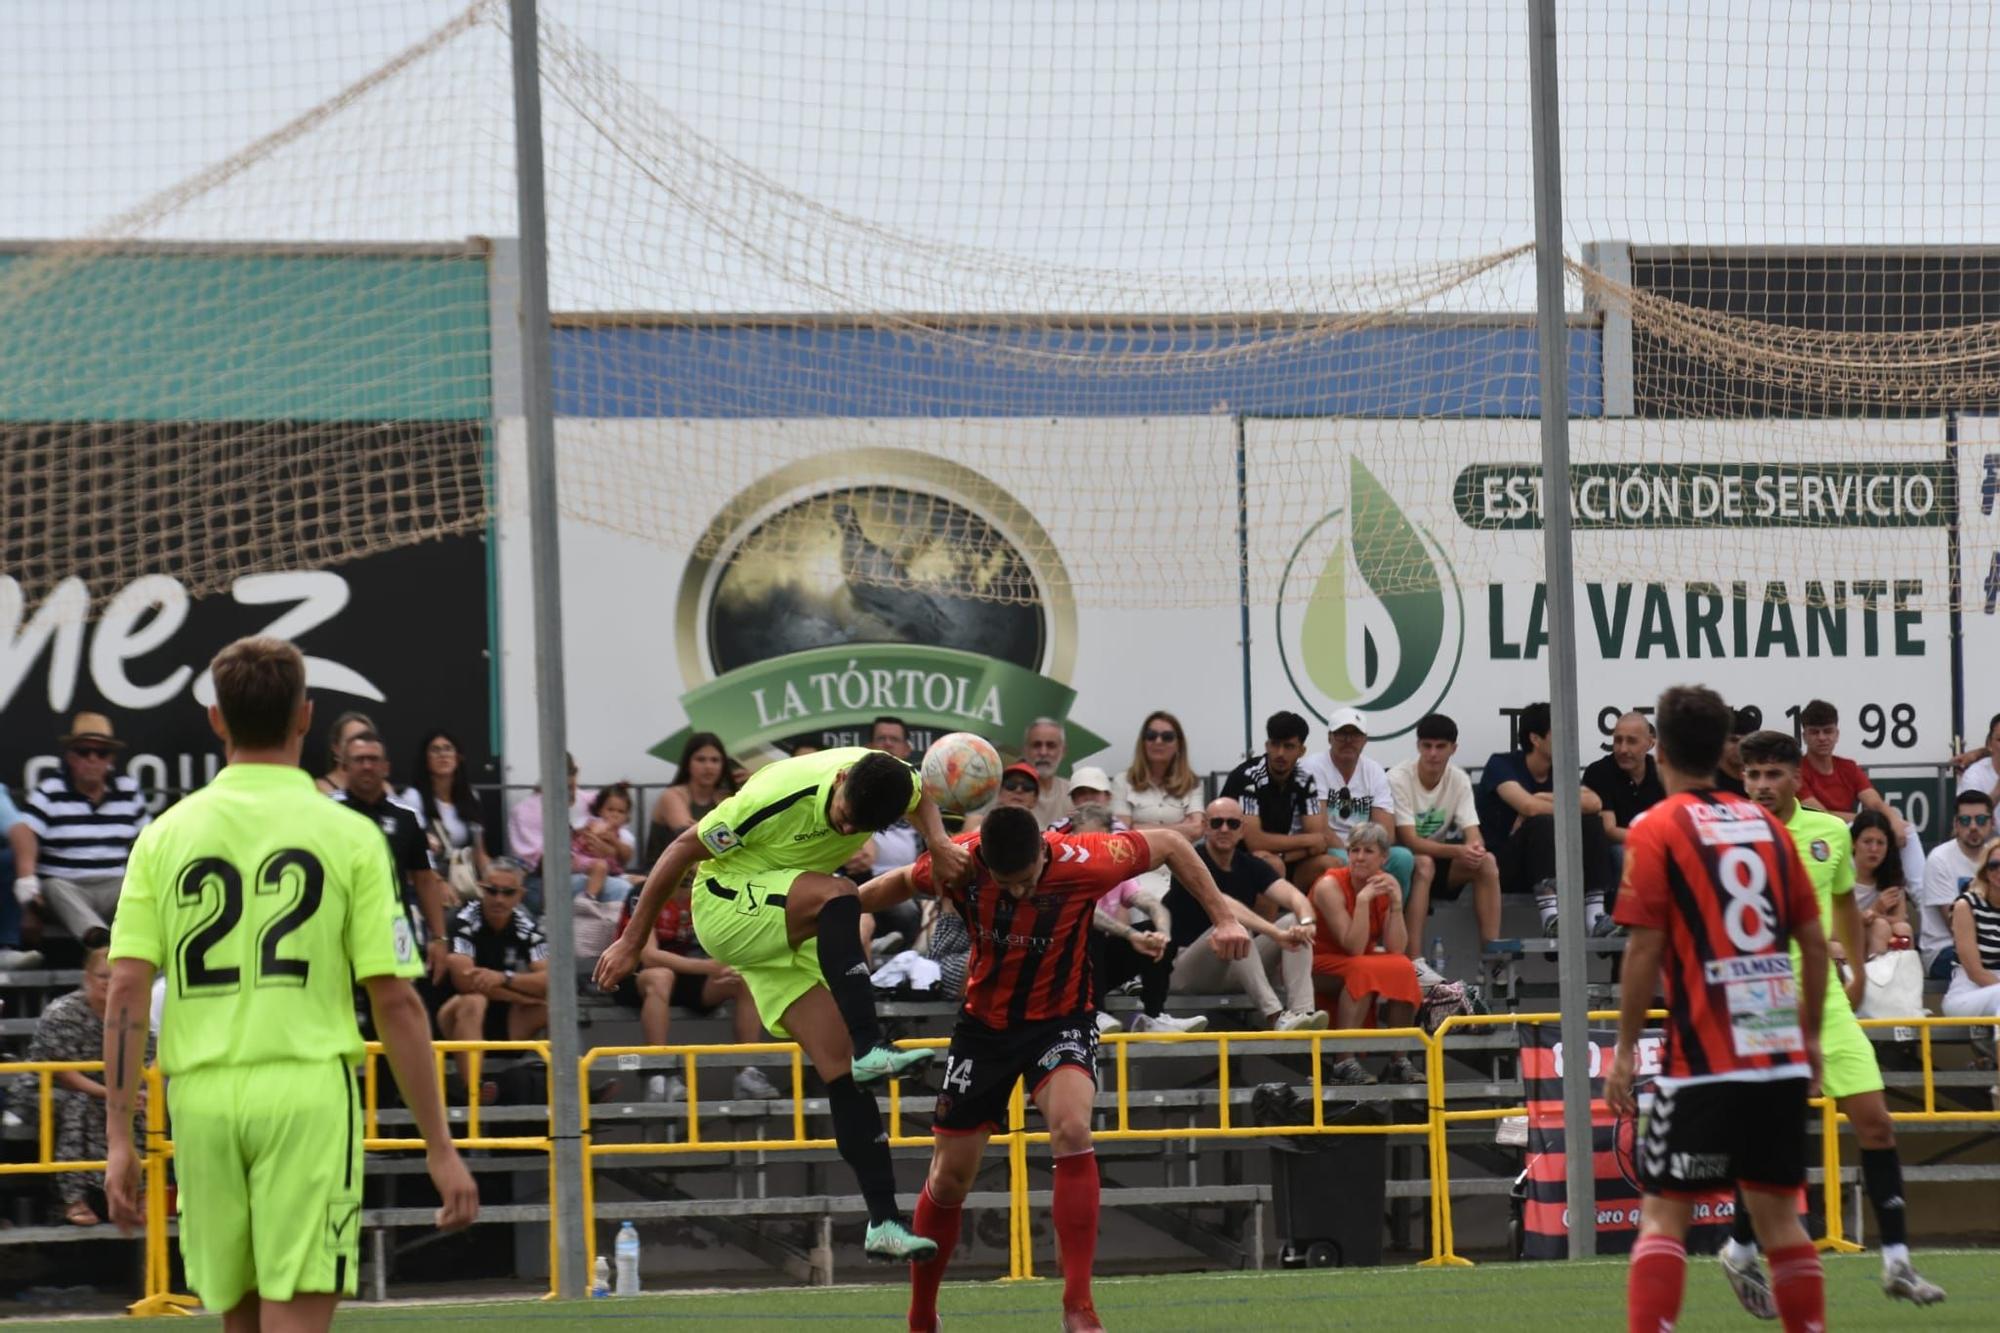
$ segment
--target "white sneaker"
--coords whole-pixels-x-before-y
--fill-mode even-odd
[[[1274,1020],[1272,1026],[1274,1031],[1326,1030],[1329,1025],[1329,1016],[1325,1010],[1300,1011],[1296,1010],[1282,1011]]]
[[[782,1095],[758,1067],[745,1067],[738,1072],[734,1080],[734,1095],[740,1100],[776,1100]]]
[[[1094,1017],[1097,1029],[1100,1035],[1106,1035],[1120,1031],[1125,1026],[1118,1018],[1107,1012],[1099,1010]],[[1133,1031],[1141,1030],[1135,1024]],[[1143,1018],[1143,1014],[1137,1017]]]
[[[652,1075],[645,1080],[644,1099],[649,1102],[660,1102],[666,1100],[667,1082],[667,1075]]]
[[[1146,1030],[1153,1031],[1190,1033],[1204,1031],[1209,1024],[1206,1016],[1196,1015],[1183,1018],[1163,1014],[1156,1016],[1145,1016]]]
[[[684,1078],[680,1074],[664,1075],[653,1075],[647,1079],[646,1100],[650,1102],[661,1102],[672,1104],[684,1102],[686,1098],[686,1086]]]
[[[1426,992],[1447,979],[1424,958],[1420,956],[1411,960],[1421,991]]]

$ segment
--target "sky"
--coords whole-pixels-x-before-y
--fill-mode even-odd
[[[1532,265],[1479,263],[1533,240],[1526,0],[1017,3],[755,0],[713,4],[552,0],[542,5],[553,298],[558,308],[708,310],[1518,309],[1532,302]],[[0,13],[0,239],[435,240],[513,232],[511,116],[503,3],[484,6],[396,75],[355,87],[468,9],[435,0],[13,0]],[[1657,244],[1961,244],[1991,240],[1999,198],[1994,7],[1980,3],[1595,3],[1558,5],[1565,234],[1572,254],[1592,239]],[[244,168],[162,210],[141,206],[241,153]],[[253,146],[344,91],[350,98],[288,142]]]

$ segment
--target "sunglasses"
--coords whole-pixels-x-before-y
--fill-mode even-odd
[[[1356,803],[1349,788],[1343,787],[1329,797],[1329,804],[1333,806],[1338,816],[1343,819],[1349,818],[1356,807]]]
[[[2000,870],[2000,860],[1994,860],[1986,863],[1982,868],[1982,873],[1991,874]]]
[[[1022,793],[1039,792],[1039,784],[1022,779],[1005,780],[1001,785],[1003,790],[1016,793]]]
[[[1143,733],[1145,741],[1156,742],[1166,742],[1179,740],[1177,732],[1169,729],[1148,729]]]
[[[109,760],[114,757],[115,751],[108,748],[92,746],[71,747],[70,753],[80,758]]]
[[[1213,830],[1230,829],[1239,829],[1243,822],[1241,818],[1225,817],[1212,817],[1207,820],[1207,827]]]
[[[1968,815],[1959,813],[1956,817],[1956,825],[1970,827],[1985,826],[1991,822],[1992,816],[1985,814]]]
[[[501,898],[515,898],[521,896],[523,890],[518,887],[499,887],[488,884],[479,884],[479,888],[485,895]]]

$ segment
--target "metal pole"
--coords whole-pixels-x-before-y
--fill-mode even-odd
[[[1236,417],[1237,432],[1236,451],[1237,525],[1239,576],[1239,616],[1243,705],[1243,721],[1244,753],[1246,757],[1255,753],[1252,710],[1252,668],[1251,623],[1248,570],[1249,553],[1247,471],[1247,422],[1243,414]]]
[[[1558,968],[1560,993],[1569,1257],[1586,1259],[1595,1253],[1596,1222],[1593,1124],[1591,1106],[1582,842],[1581,837],[1579,716],[1569,478],[1567,321],[1565,307],[1557,73],[1558,50],[1554,0],[1528,0],[1536,231],[1545,577],[1549,620],[1549,664],[1558,883],[1560,887]]]
[[[522,358],[522,405],[527,439],[527,468],[534,579],[535,654],[542,807],[545,927],[550,949],[548,1010],[556,1166],[557,1292],[564,1299],[580,1299],[586,1294],[575,967],[571,905],[568,785],[557,508],[537,13],[535,0],[510,0],[520,254],[520,331]]]

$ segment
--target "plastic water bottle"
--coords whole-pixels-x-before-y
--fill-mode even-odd
[[[632,1296],[640,1293],[639,1264],[640,1244],[638,1234],[632,1222],[624,1221],[616,1236],[615,1245],[616,1295],[621,1296]]]
[[[1448,976],[1446,969],[1447,956],[1444,942],[1441,936],[1435,936],[1431,944],[1429,961],[1432,968],[1440,977]]]
[[[592,1299],[602,1299],[611,1295],[611,1269],[609,1257],[600,1252],[595,1261],[591,1291]]]

